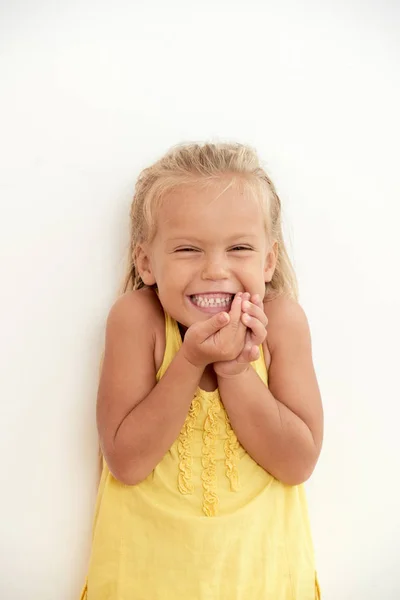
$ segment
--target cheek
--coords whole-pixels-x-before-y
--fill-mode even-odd
[[[260,260],[252,261],[247,264],[242,266],[238,273],[238,276],[244,287],[249,292],[253,294],[260,294],[263,296],[265,288],[264,271],[264,265],[261,259]]]
[[[264,264],[261,259],[257,258],[241,264],[238,270],[239,273],[242,273],[243,276],[248,277],[255,279],[256,278],[263,277],[264,269]]]
[[[160,281],[162,280],[165,287],[172,288],[180,288],[190,281],[193,270],[188,262],[172,261],[166,261],[161,267],[159,272],[160,276]]]

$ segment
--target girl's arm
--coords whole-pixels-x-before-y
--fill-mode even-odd
[[[311,474],[316,464],[321,449],[323,434],[323,412],[319,389],[313,365],[310,333],[307,318],[299,304],[287,298],[278,298],[266,304],[265,309],[268,319],[268,346],[271,356],[269,371],[269,388],[264,384],[253,368],[249,368],[242,373],[231,377],[218,377],[218,384],[222,400],[229,416],[231,424],[241,444],[254,459],[267,471],[284,483],[294,485],[304,482]]]
[[[179,350],[165,374],[157,385],[154,357],[157,324],[163,328],[163,319],[149,289],[126,293],[118,299],[111,309],[107,320],[104,359],[99,385],[97,401],[97,424],[102,451],[110,470],[117,479],[128,485],[134,485],[146,478],[161,460],[178,436],[184,422],[204,369],[192,365]]]
[[[245,334],[236,325],[241,313],[241,300],[237,297],[232,306],[231,317],[225,313],[214,315],[205,321],[195,323],[186,330],[184,342],[161,379],[156,384],[156,368],[154,359],[159,329],[165,327],[162,310],[152,290],[140,290],[125,294],[118,299],[112,308],[107,320],[104,360],[99,385],[97,405],[97,422],[101,447],[108,466],[115,477],[127,485],[137,484],[148,476],[165,455],[179,435],[201,377],[207,364],[217,361],[230,360],[237,356],[243,346]]]

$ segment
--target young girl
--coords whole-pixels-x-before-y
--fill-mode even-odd
[[[192,144],[177,146],[139,176],[131,209],[131,236],[128,273],[122,290],[107,318],[104,358],[98,391],[97,419],[103,466],[95,512],[89,570],[80,600],[315,600],[319,595],[303,482],[312,474],[322,446],[323,418],[319,389],[313,366],[309,328],[306,316],[297,301],[296,280],[282,237],[280,199],[252,149],[238,144]]]

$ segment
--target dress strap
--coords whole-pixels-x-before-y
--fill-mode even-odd
[[[178,351],[182,344],[181,338],[177,322],[171,318],[169,314],[164,311],[165,325],[165,348],[162,362],[156,376],[157,382],[163,376],[173,358]]]

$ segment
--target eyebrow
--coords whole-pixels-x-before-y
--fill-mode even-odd
[[[231,236],[226,240],[229,242],[236,241],[242,239],[247,239],[252,240],[257,239],[258,236],[253,234],[239,233]],[[201,243],[204,241],[199,239],[194,236],[179,236],[175,237],[166,239],[167,242],[188,241],[199,243]]]

